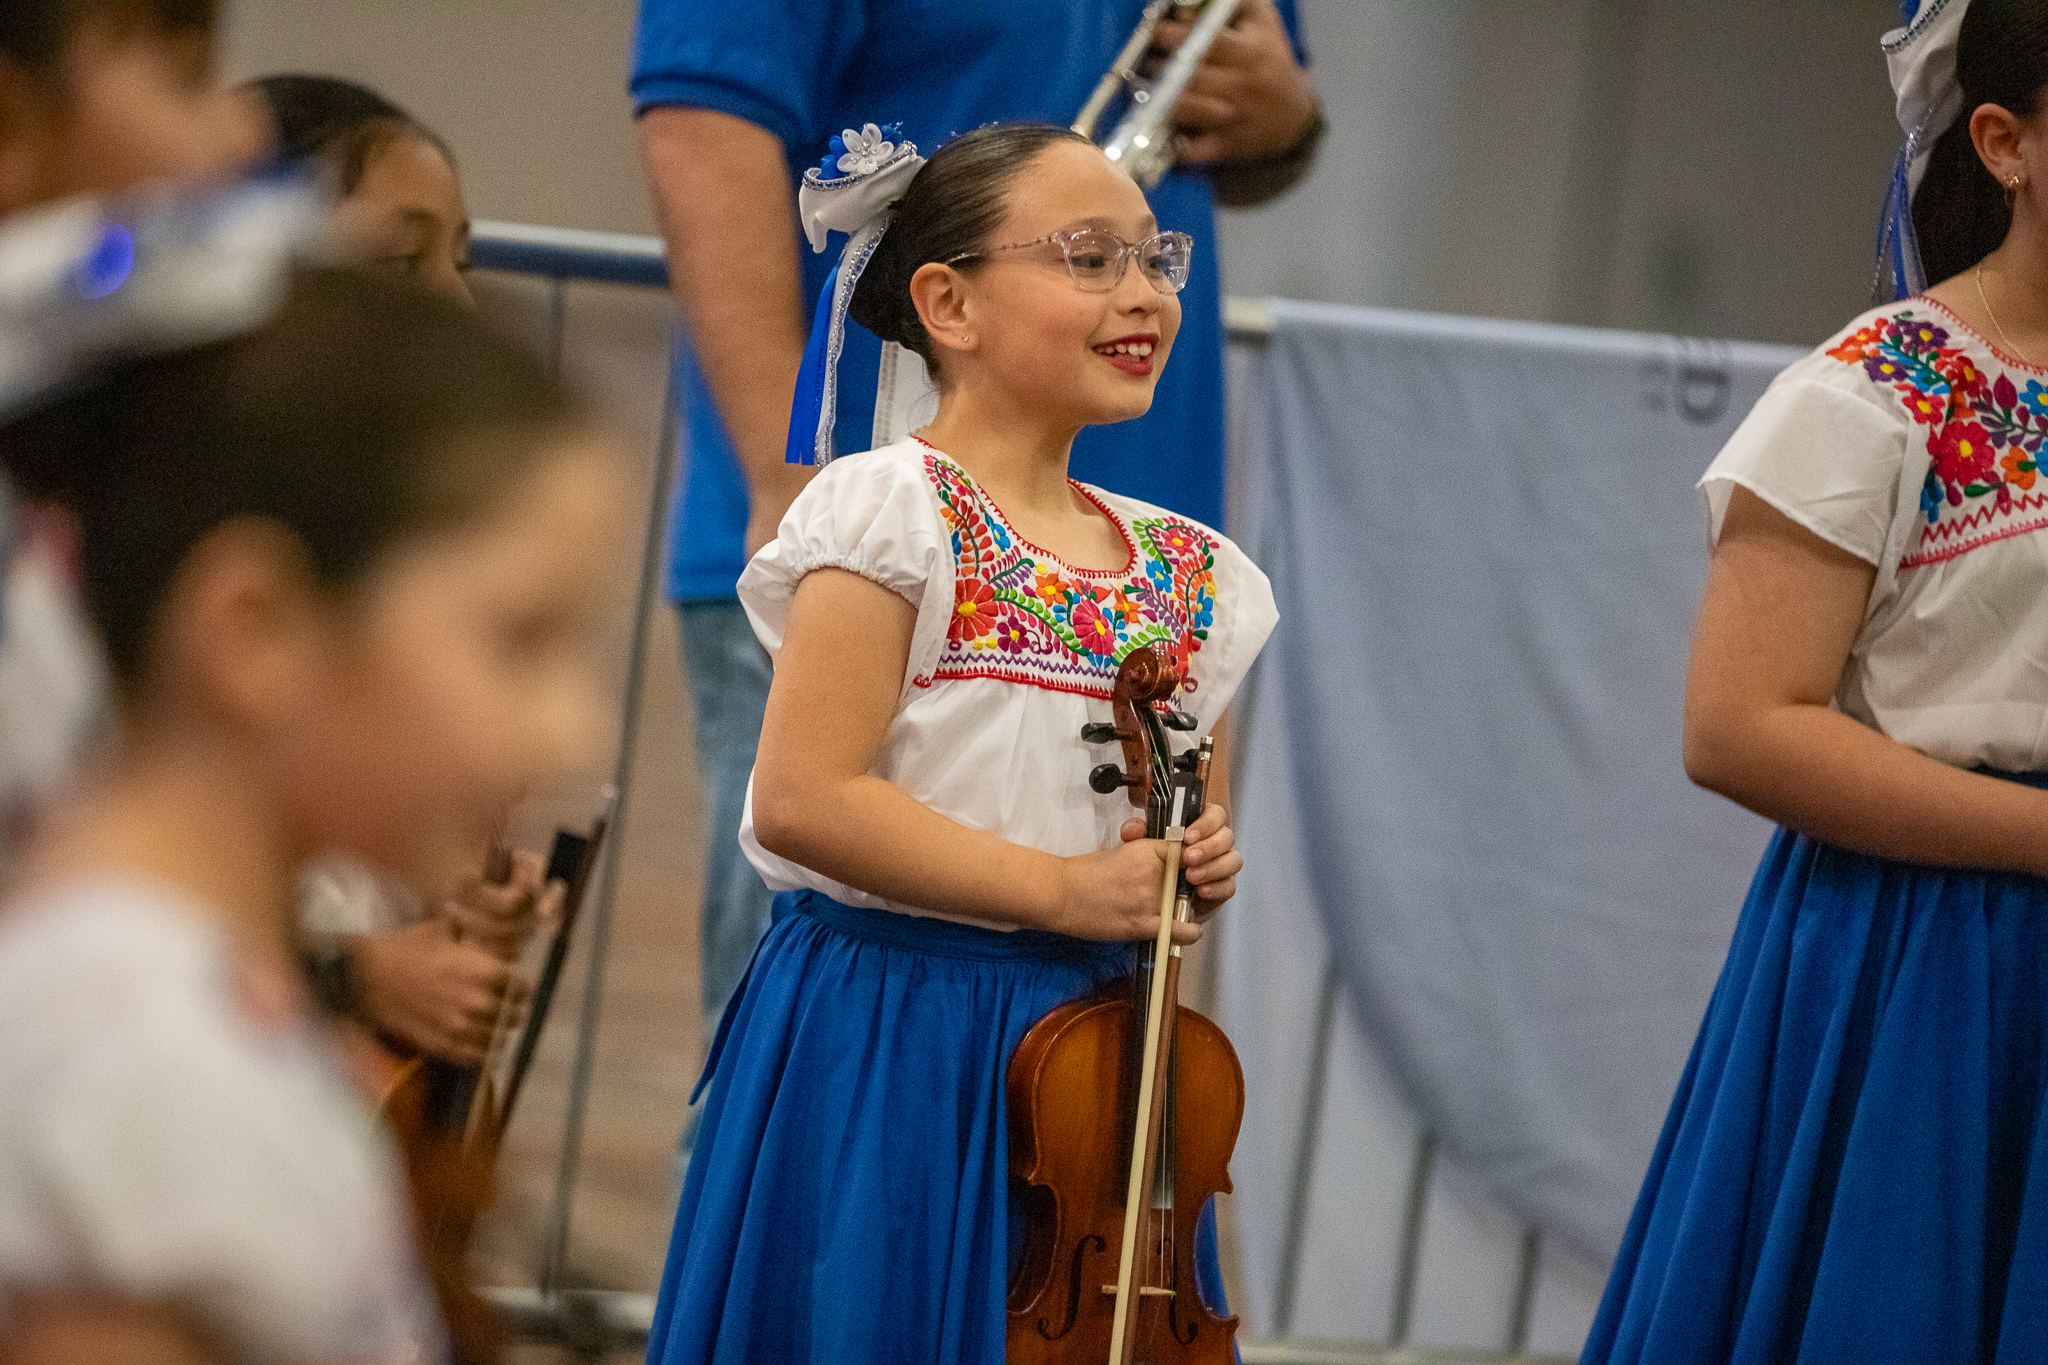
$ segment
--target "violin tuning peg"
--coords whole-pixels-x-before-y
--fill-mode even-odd
[[[1166,727],[1175,731],[1190,732],[1198,728],[1199,722],[1196,716],[1187,712],[1176,710],[1163,710],[1162,720]]]
[[[1108,795],[1129,786],[1129,782],[1121,768],[1113,763],[1105,763],[1092,769],[1089,776],[1089,785],[1096,793]]]
[[[1197,767],[1197,756],[1195,750],[1188,750],[1177,756],[1172,764],[1175,770],[1184,773],[1191,774],[1195,772]]]
[[[1124,738],[1112,723],[1093,722],[1084,724],[1081,730],[1081,737],[1084,742],[1092,744],[1106,743]]]

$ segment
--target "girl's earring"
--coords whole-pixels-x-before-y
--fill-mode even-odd
[[[2024,185],[2024,176],[2020,173],[2015,173],[2004,183],[2005,199],[2008,209],[2012,208],[2015,202],[2018,191]]]

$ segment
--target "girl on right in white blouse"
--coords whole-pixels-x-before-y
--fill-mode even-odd
[[[1683,752],[1693,779],[1782,824],[1760,866],[1583,1357],[1587,1361],[2037,1361],[2048,1357],[2048,843],[2048,474],[2040,469],[2048,419],[2048,3],[2019,0],[1922,0],[1907,26],[1886,38],[1903,123],[1930,152],[1910,204],[1930,288],[1867,313],[1780,376],[1704,477],[1714,547],[1687,689]]]

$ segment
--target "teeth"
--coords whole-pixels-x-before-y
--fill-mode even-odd
[[[1097,348],[1099,353],[1108,354],[1128,354],[1140,357],[1146,357],[1153,353],[1153,344],[1148,342],[1121,342]]]

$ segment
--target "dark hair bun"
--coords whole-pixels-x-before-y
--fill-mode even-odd
[[[1912,218],[1927,280],[1932,283],[1961,274],[1998,247],[2011,229],[2011,213],[2004,190],[1979,158],[1968,128],[1972,113],[1983,104],[1997,104],[2023,120],[2032,120],[2041,108],[2044,87],[2048,87],[2048,4],[2040,0],[1973,0],[1963,18],[1958,37],[1955,72],[1963,93],[1961,114],[1935,143],[1912,203]]]
[[[917,266],[908,263],[907,234],[897,232],[894,224],[884,234],[862,273],[849,304],[849,316],[879,337],[923,354],[930,343],[909,295],[909,282]]]
[[[1037,122],[987,125],[948,141],[920,168],[893,209],[892,221],[858,280],[849,308],[850,317],[884,340],[896,342],[921,356],[935,381],[939,375],[936,351],[908,292],[911,279],[924,264],[949,261],[983,248],[1008,211],[1007,192],[1016,175],[1048,146],[1061,141],[1088,142],[1070,129]]]

